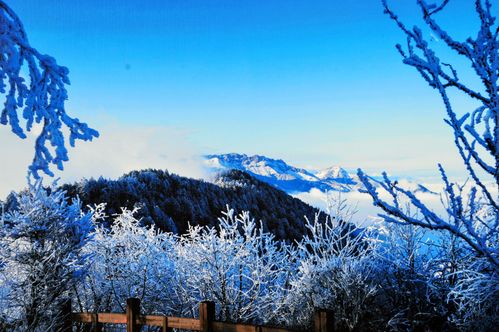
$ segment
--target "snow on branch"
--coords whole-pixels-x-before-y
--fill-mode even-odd
[[[497,240],[498,236],[497,222],[497,210],[484,205],[478,196],[475,188],[471,188],[468,198],[467,207],[463,206],[463,188],[449,183],[442,167],[439,165],[446,187],[446,193],[448,201],[447,218],[439,216],[428,207],[411,191],[403,188],[396,183],[389,180],[385,172],[383,181],[378,181],[368,176],[359,169],[358,175],[365,187],[363,191],[369,194],[373,199],[373,204],[381,208],[386,213],[379,215],[386,221],[399,224],[410,224],[434,230],[444,230],[462,239],[479,255],[485,257],[491,262],[495,269],[499,269]],[[401,201],[408,201],[420,213],[415,216],[406,212],[401,207]],[[381,198],[377,187],[383,188],[393,199],[392,203],[386,201]]]
[[[50,164],[56,165],[58,169],[63,170],[63,162],[68,161],[68,154],[62,128],[64,124],[69,130],[69,142],[72,147],[77,139],[87,141],[99,136],[98,132],[76,118],[70,117],[65,110],[65,103],[67,96],[66,85],[70,84],[68,76],[69,70],[65,67],[58,65],[53,57],[42,54],[30,45],[22,23],[16,14],[4,2],[0,0],[0,93],[5,96],[4,107],[0,114],[0,123],[4,125],[10,125],[12,132],[21,138],[26,138],[26,131],[30,131],[34,123],[42,123],[42,129],[36,140],[34,160],[29,167],[35,178],[39,177],[39,170],[53,177],[53,173],[49,168]],[[26,125],[21,124],[19,113],[21,113]],[[28,80],[22,76],[26,71],[29,75]]]
[[[467,60],[482,83],[484,91],[477,91],[464,84],[458,77],[457,72],[451,64],[443,63],[437,55],[431,48],[422,31],[419,27],[408,29],[395,13],[390,9],[385,0],[383,0],[385,11],[406,35],[407,39],[407,50],[400,45],[396,45],[403,58],[404,63],[415,68],[430,86],[438,91],[444,104],[447,115],[446,121],[451,127],[455,136],[455,142],[471,176],[477,184],[488,194],[488,190],[479,178],[473,162],[481,169],[494,177],[497,183],[499,177],[497,166],[499,162],[499,153],[497,148],[499,140],[498,119],[498,91],[497,82],[499,75],[499,43],[497,39],[498,29],[494,24],[495,19],[490,12],[490,4],[487,0],[484,8],[481,1],[476,0],[476,10],[481,22],[480,29],[475,39],[469,38],[463,42],[456,41],[444,30],[440,26],[434,18],[435,14],[443,9],[448,0],[437,10],[422,0],[416,0],[422,12],[424,21],[430,30],[449,47]],[[465,95],[482,103],[475,111],[461,115],[456,114],[450,100],[448,92],[448,88],[456,88]],[[489,193],[489,198],[497,208],[496,202]],[[484,153],[477,149],[476,144],[482,148]],[[481,126],[481,133],[477,127]]]
[[[431,229],[446,231],[464,240],[477,255],[487,259],[495,271],[499,270],[498,248],[499,204],[496,190],[499,186],[499,97],[498,89],[499,67],[499,28],[496,23],[496,19],[491,13],[491,1],[475,0],[475,10],[480,22],[480,26],[475,38],[470,37],[463,41],[458,41],[442,28],[436,16],[444,11],[450,0],[444,0],[439,5],[429,4],[423,0],[416,0],[427,30],[445,43],[443,44],[468,63],[481,82],[481,86],[473,89],[459,78],[458,72],[452,64],[443,62],[432,48],[421,27],[408,28],[389,6],[386,0],[382,0],[385,13],[393,20],[406,36],[407,46],[396,46],[403,59],[404,64],[414,67],[426,82],[439,93],[447,115],[445,121],[452,129],[454,136],[454,142],[472,182],[465,194],[464,187],[450,182],[442,166],[439,167],[445,190],[447,217],[442,217],[437,215],[410,191],[389,180],[385,173],[383,181],[376,181],[359,169],[358,175],[365,187],[365,191],[372,196],[375,205],[379,207],[385,212],[382,216],[386,221],[420,226]],[[450,97],[450,88],[480,105],[475,110],[462,114],[457,114]],[[400,208],[400,200],[406,200],[417,209],[419,218],[409,215]],[[383,201],[381,193],[388,194],[392,202]]]

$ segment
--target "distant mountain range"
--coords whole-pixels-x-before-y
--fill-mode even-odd
[[[234,169],[246,172],[256,178],[288,193],[293,194],[310,191],[312,189],[317,189],[321,191],[335,191],[348,192],[355,190],[359,187],[359,182],[357,176],[349,173],[344,169],[339,166],[334,166],[320,170],[311,170],[295,167],[288,164],[284,161],[279,159],[274,159],[259,155],[249,156],[245,154],[231,153],[229,154],[205,155],[205,165],[210,169],[216,171],[221,171]]]

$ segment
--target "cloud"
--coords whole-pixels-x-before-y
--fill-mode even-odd
[[[353,218],[353,221],[361,225],[365,225],[371,223],[373,220],[378,218],[377,215],[384,212],[373,205],[373,201],[370,195],[354,190],[346,193],[341,193],[341,199],[345,199],[348,205],[355,208],[357,212]],[[311,191],[304,193],[300,193],[293,196],[298,198],[317,208],[324,210],[326,207],[327,194],[316,189],[312,189]],[[440,195],[438,195],[427,193],[418,193],[417,197],[431,209],[436,213],[440,215],[444,215],[445,211],[441,201]],[[430,188],[439,194],[443,188],[441,183],[422,183],[426,188]],[[414,189],[416,188],[416,184],[405,180],[401,180],[400,185],[405,188]],[[379,191],[380,198],[388,202],[391,202],[391,198],[385,191]],[[337,198],[336,193],[332,193],[333,199]]]
[[[70,161],[65,164],[65,171],[56,173],[56,177],[60,177],[62,182],[70,182],[85,178],[104,176],[104,177],[115,178],[129,171],[148,168],[166,169],[172,173],[197,178],[205,178],[205,171],[202,164],[201,153],[190,140],[191,131],[165,126],[139,126],[108,121],[108,124],[99,128],[101,136],[92,142],[77,142],[75,148],[69,148],[69,155]],[[34,134],[29,135],[27,139],[21,140],[11,132],[8,127],[0,126],[0,145],[2,156],[0,167],[0,198],[5,197],[10,191],[22,189],[26,184],[26,172],[33,156]],[[49,177],[46,181],[52,181]]]
[[[346,200],[348,205],[355,208],[357,211],[353,218],[354,222],[361,224],[368,222],[378,214],[381,211],[372,205],[372,198],[367,194],[353,191],[346,193],[341,193],[341,198]],[[327,205],[327,195],[326,193],[316,189],[312,189],[311,191],[292,195],[309,204],[322,210],[325,210]],[[335,197],[336,192],[331,194]]]

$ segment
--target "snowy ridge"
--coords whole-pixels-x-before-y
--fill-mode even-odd
[[[240,170],[248,173],[258,179],[268,183],[290,194],[310,191],[312,189],[317,189],[324,192],[332,190],[336,191],[349,192],[356,189],[358,182],[355,175],[349,173],[338,165],[321,170],[309,170],[292,166],[280,159],[274,159],[259,155],[249,156],[245,154],[229,153],[231,154],[209,155],[205,156],[205,165],[210,169],[219,171],[233,169]]]
[[[350,176],[347,171],[342,168],[338,166],[334,166],[319,171],[316,173],[316,177],[320,179],[350,179]]]

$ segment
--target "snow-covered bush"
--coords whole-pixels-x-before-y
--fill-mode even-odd
[[[76,299],[79,310],[96,312],[117,311],[124,311],[126,299],[132,297],[140,298],[146,311],[154,311],[172,314],[171,306],[177,305],[177,301],[172,298],[173,258],[172,260],[174,238],[167,233],[159,233],[152,227],[148,228],[140,226],[134,216],[135,211],[124,210],[119,215],[115,216],[113,224],[109,230],[101,226],[96,227],[93,239],[83,250],[92,257],[92,263],[84,283],[80,285]],[[95,221],[101,219],[104,206],[100,205],[93,210]]]
[[[218,230],[213,228],[191,227],[187,235],[181,237],[177,251],[177,257],[182,257],[176,266],[181,271],[187,292],[193,296],[193,304],[197,306],[197,302],[204,299],[212,299],[217,305],[218,319],[239,322],[274,322],[280,313],[287,284],[293,271],[293,248],[286,245],[279,245],[272,234],[264,231],[246,212],[236,216],[233,210],[228,208],[219,220],[220,224]]]
[[[245,212],[236,217],[233,210],[227,210],[221,219],[219,230],[209,227],[190,227],[187,234],[182,236],[158,232],[152,227],[143,227],[134,216],[134,211],[125,210],[116,216],[110,230],[97,226],[93,240],[84,250],[92,254],[93,264],[84,282],[79,289],[77,300],[82,310],[101,311],[123,311],[125,298],[136,297],[141,298],[144,311],[187,316],[196,316],[199,302],[206,299],[214,300],[217,304],[218,318],[230,321],[273,321],[283,300],[286,284],[290,277],[289,258],[296,256],[289,252],[290,247],[278,244],[270,233],[264,232]],[[101,208],[97,208],[95,215],[99,216]]]
[[[351,220],[352,211],[339,196],[328,209],[329,214],[318,215],[312,220],[306,220],[308,233],[299,243],[278,242],[245,212],[238,215],[229,208],[223,212],[217,228],[206,226],[193,226],[183,235],[159,232],[152,226],[145,226],[135,215],[136,211],[124,210],[112,218],[111,226],[99,225],[99,221],[106,218],[104,205],[97,206],[84,215],[78,202],[69,205],[63,192],[45,189],[38,183],[10,200],[8,211],[2,213],[3,226],[0,241],[0,311],[2,328],[18,330],[53,329],[60,313],[58,308],[66,297],[71,296],[76,310],[95,312],[124,312],[127,297],[141,298],[143,312],[189,317],[196,317],[199,301],[212,300],[217,304],[217,319],[226,321],[282,325],[306,329],[310,327],[314,309],[323,308],[334,311],[336,328],[347,330],[379,330],[404,331],[424,328],[443,329],[491,326],[496,308],[497,281],[491,277],[488,259],[477,260],[474,254],[459,237],[441,237],[413,225],[377,224],[363,230],[344,220]]]
[[[57,331],[61,318],[60,306],[70,295],[77,283],[84,277],[87,267],[88,255],[81,250],[89,242],[92,227],[91,214],[83,214],[79,203],[68,204],[64,193],[53,188],[43,188],[41,181],[37,181],[26,190],[17,195],[17,205],[15,209],[2,213],[1,217],[0,240],[0,312],[3,324],[11,330],[24,331]]]
[[[351,210],[338,208],[346,203],[340,199],[337,206],[329,208],[329,214],[307,221],[308,234],[298,243],[278,242],[245,212],[238,215],[229,208],[223,212],[217,228],[206,226],[191,226],[185,235],[159,232],[152,226],[145,226],[135,216],[136,211],[125,210],[114,216],[110,227],[97,226],[104,217],[105,206],[99,205],[83,215],[78,204],[68,205],[62,192],[44,190],[39,183],[16,197],[2,218],[0,300],[2,323],[11,324],[10,329],[57,328],[50,325],[59,315],[57,308],[65,297],[71,296],[76,310],[93,312],[124,311],[127,297],[141,298],[143,312],[189,317],[196,317],[199,301],[214,300],[217,306],[217,318],[226,321],[283,325],[308,329],[315,308],[331,309],[334,313],[336,327],[345,330],[381,330],[404,331],[422,328],[447,329],[463,323],[463,327],[477,326],[494,309],[497,284],[485,270],[488,260],[477,261],[458,237],[442,238],[411,225],[376,224],[368,228],[360,229],[345,221]]]
[[[464,329],[471,329],[480,331],[485,330],[492,330],[497,327],[499,312],[498,304],[499,294],[499,280],[498,276],[490,273],[488,262],[484,258],[468,261],[454,273],[455,281],[448,296],[449,300],[456,306],[456,312],[451,318],[456,324]]]
[[[287,302],[289,306],[288,321],[292,325],[303,325],[310,324],[314,309],[319,308],[330,309],[334,311],[337,327],[346,330],[354,330],[358,327],[365,314],[369,312],[369,306],[376,294],[377,286],[371,283],[373,268],[372,253],[376,248],[377,242],[369,239],[369,229],[358,229],[349,223],[345,223],[339,215],[327,215],[324,221],[318,213],[313,221],[306,220],[309,233],[297,244],[298,258],[298,269],[291,281],[291,290],[288,295]]]
[[[377,310],[379,315],[386,317],[386,328],[394,331],[417,330],[427,328],[441,330],[446,324],[448,288],[443,287],[445,283],[430,283],[436,273],[432,267],[441,265],[442,261],[434,262],[436,249],[432,233],[412,225],[405,225],[385,224],[381,221],[377,228],[379,232],[379,239],[383,245],[378,246],[374,259],[376,260],[376,282],[379,286],[379,296],[377,300]],[[439,278],[444,279],[443,274]]]
[[[123,311],[126,297],[137,297],[142,299],[143,311],[186,316],[196,316],[199,302],[205,300],[215,300],[218,319],[226,321],[274,324],[305,327],[310,325],[314,309],[318,307],[334,308],[340,323],[353,329],[367,311],[367,305],[376,292],[376,287],[370,283],[372,267],[368,256],[375,246],[367,240],[366,232],[333,218],[322,220],[319,215],[307,225],[310,232],[298,245],[275,241],[274,235],[266,231],[245,212],[238,215],[228,207],[222,214],[217,228],[206,226],[193,226],[183,235],[158,232],[152,227],[142,225],[134,216],[134,211],[123,210],[121,214],[115,216],[111,228],[96,227],[94,238],[85,248],[85,252],[92,255],[93,263],[84,283],[80,285],[76,298],[82,310],[99,311]],[[95,219],[99,218],[103,209],[102,205],[93,211]]]
[[[442,239],[441,251],[437,255],[445,263],[446,271],[441,274],[447,273],[446,281],[448,286],[447,301],[452,304],[453,311],[450,319],[463,329],[484,330],[492,329],[499,321],[499,308],[497,304],[499,300],[499,273],[493,266],[488,258],[479,255],[460,237],[453,235],[448,235]],[[479,221],[481,230],[497,223],[495,212],[487,205],[482,205],[477,211],[473,207],[465,206],[464,210],[475,215],[471,218]],[[489,240],[496,243],[486,244],[493,248],[499,246],[497,234]]]
[[[143,225],[134,215],[134,211],[124,210],[114,218],[111,228],[96,227],[94,238],[85,248],[85,253],[92,254],[93,264],[84,282],[80,285],[76,298],[82,311],[123,311],[125,298],[134,296],[141,298],[144,312],[196,317],[199,301],[214,300],[217,306],[217,318],[226,321],[272,324],[305,328],[310,327],[314,309],[324,308],[333,310],[337,327],[347,330],[378,329],[400,330],[415,329],[425,326],[441,327],[453,326],[448,317],[456,312],[450,299],[453,270],[449,268],[453,258],[460,261],[457,250],[448,250],[448,243],[428,241],[431,236],[417,227],[379,224],[362,230],[350,223],[353,211],[339,196],[329,207],[329,213],[307,221],[308,234],[298,243],[278,242],[245,212],[238,215],[229,208],[223,212],[217,228],[206,226],[191,226],[185,235],[158,232],[152,227]],[[102,217],[103,205],[93,210],[94,220]]]

